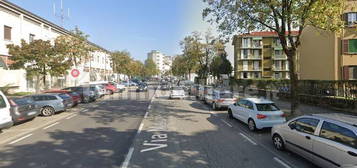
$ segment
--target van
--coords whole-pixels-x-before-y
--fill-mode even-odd
[[[10,104],[8,100],[4,94],[0,91],[0,130],[2,129],[11,127],[13,124],[13,123],[10,111]]]

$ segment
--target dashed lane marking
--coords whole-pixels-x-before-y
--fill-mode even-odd
[[[227,125],[232,128],[233,126],[229,123],[226,121],[222,119],[220,120]]]
[[[9,143],[10,145],[13,144],[14,144],[20,141],[29,137],[33,135],[34,134],[29,134],[25,136],[24,136]]]
[[[78,115],[76,114],[74,114],[66,118],[67,120],[72,118]]]
[[[273,158],[273,159],[280,164],[286,168],[292,168],[290,166],[278,158],[276,157]]]
[[[121,167],[122,168],[127,168],[129,164],[131,158],[134,150],[134,147],[131,147],[129,150],[128,154],[127,154],[125,159]]]
[[[257,143],[256,143],[248,137],[242,133],[239,133],[240,135],[254,145],[257,145]]]
[[[58,122],[56,122],[43,128],[43,130],[45,130],[54,126],[60,123]]]
[[[139,127],[139,130],[138,128],[137,134],[140,134],[143,128],[144,124],[143,122],[142,122]]]

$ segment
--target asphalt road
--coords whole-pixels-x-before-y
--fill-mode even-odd
[[[207,168],[231,168],[235,167],[250,168],[311,168],[315,167],[312,163],[293,153],[289,152],[282,152],[274,149],[270,136],[270,129],[253,133],[249,131],[246,125],[234,119],[228,119],[226,111],[211,111],[209,107],[193,98],[189,98],[185,100],[168,100],[168,92],[160,92],[151,104],[148,116],[142,123],[142,129],[138,130],[138,135],[132,148],[130,149],[123,167],[136,168]]]
[[[50,117],[38,117],[33,120],[13,127],[0,134],[0,167],[13,168],[57,168],[61,167],[72,168],[105,168],[120,167],[128,151],[134,140],[138,128],[144,116],[150,101],[150,99],[154,92],[152,87],[148,93],[136,93],[134,90],[105,97],[93,103],[81,105],[80,106]]]

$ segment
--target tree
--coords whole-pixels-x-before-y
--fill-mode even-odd
[[[221,74],[227,74],[229,77],[231,73],[233,68],[230,62],[227,58],[227,56],[226,52],[223,52],[223,53],[214,57],[212,63],[210,65],[210,71],[213,76],[219,78]]]
[[[13,56],[9,58],[15,63],[10,66],[11,69],[20,69],[22,68],[26,70],[28,77],[38,76],[36,77],[42,76],[43,85],[46,89],[46,75],[57,76],[61,76],[65,74],[67,70],[71,67],[71,63],[64,55],[60,46],[59,48],[56,42],[53,46],[50,41],[36,40],[28,44],[23,39],[20,45],[16,45],[12,44],[6,46],[9,50],[9,54]],[[38,90],[38,84],[36,89]]]
[[[158,70],[154,61],[152,60],[154,59],[148,58],[149,59],[145,60],[144,71],[144,73],[146,77],[153,76],[159,74],[159,70]]]
[[[339,32],[343,26],[343,21],[340,19],[344,9],[344,4],[345,0],[202,0],[208,4],[208,8],[203,10],[203,15],[210,23],[218,25],[218,28],[222,35],[227,36],[237,32],[248,32],[254,30],[270,30],[276,32],[284,51],[287,56],[289,65],[290,83],[291,107],[291,111],[293,114],[298,106],[298,76],[296,68],[297,60],[297,50],[301,44],[300,37],[304,29],[308,26],[312,26],[323,30]],[[298,34],[296,36],[293,34],[293,30],[297,30]]]
[[[172,74],[175,76],[183,76],[187,74],[188,72],[187,68],[187,64],[185,64],[186,60],[185,60],[186,58],[182,55],[180,55],[176,57],[175,58],[173,61],[171,68]]]
[[[90,57],[90,53],[94,51],[96,49],[95,48],[91,46],[87,40],[89,36],[87,35],[79,29],[75,28],[72,32],[72,34],[70,35],[62,35],[57,37],[55,41],[55,42],[58,47],[56,48],[60,49],[62,54],[69,59],[72,64],[72,66],[76,66],[81,63],[88,61]]]
[[[115,74],[116,73],[122,74],[129,75],[130,71],[130,64],[132,61],[132,59],[129,52],[125,50],[121,51],[117,51],[113,52],[111,56],[112,57],[112,61]]]
[[[179,64],[184,72],[182,75],[188,74],[189,78],[191,78],[191,73],[196,72],[199,66],[199,62],[200,60],[203,56],[203,46],[201,42],[200,43],[201,38],[201,34],[198,32],[192,32],[192,34],[188,36],[185,37],[183,41],[180,42],[181,47],[183,51],[183,53],[182,57],[177,60],[177,61],[181,63]],[[178,68],[180,68],[179,65]]]
[[[129,71],[128,76],[130,76],[130,78],[135,77],[142,77],[144,74],[144,66],[142,62],[137,60],[131,60],[129,64]]]

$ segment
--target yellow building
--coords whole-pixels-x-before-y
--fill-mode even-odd
[[[259,79],[263,78],[268,79],[289,79],[289,70],[287,58],[283,50],[277,35],[275,32],[266,31],[264,32],[253,32],[234,36],[233,42],[234,48],[234,70],[235,78],[240,79]],[[294,31],[293,34],[295,35],[298,33]]]
[[[343,17],[346,23],[344,29],[341,34],[333,33],[320,30],[313,27],[306,27],[301,36],[301,42],[299,62],[299,78],[305,80],[357,80],[357,29],[356,25],[357,21],[357,1],[347,1],[347,8]]]

